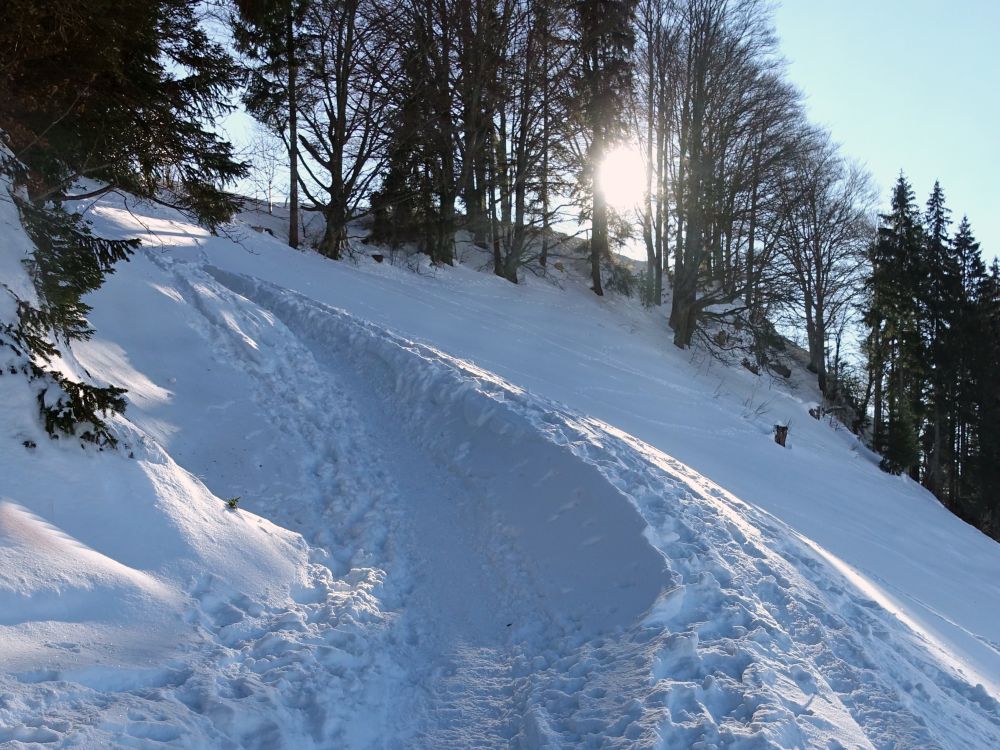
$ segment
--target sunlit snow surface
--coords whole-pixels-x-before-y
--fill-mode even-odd
[[[92,298],[95,336],[68,365],[130,388],[131,406],[119,429],[134,455],[94,453],[40,436],[28,392],[12,378],[0,378],[3,439],[0,444],[0,744],[44,742],[80,747],[311,748],[1000,748],[998,546],[950,515],[912,482],[885,475],[852,436],[806,414],[817,396],[803,372],[781,387],[672,346],[662,315],[615,297],[596,299],[568,268],[517,286],[477,270],[482,260],[466,247],[464,267],[412,271],[368,260],[338,263],[291,250],[239,223],[217,238],[169,213],[111,198],[88,211],[100,233],[144,237],[145,248]],[[791,420],[788,450],[774,445],[771,426]],[[221,499],[238,495],[239,511],[228,511]]]

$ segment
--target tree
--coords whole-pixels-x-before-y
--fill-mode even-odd
[[[268,214],[272,213],[276,198],[281,195],[288,195],[287,185],[283,178],[285,173],[283,169],[287,155],[287,149],[271,131],[258,124],[252,139],[248,146],[247,153],[251,167],[248,174],[249,181],[255,189],[254,197],[266,203]],[[295,221],[290,217],[290,225]]]
[[[952,447],[946,443],[950,428],[949,422],[953,406],[957,357],[956,337],[962,300],[961,272],[948,232],[950,211],[946,208],[944,192],[936,181],[924,215],[924,254],[922,265],[926,270],[919,301],[925,366],[927,373],[924,433],[922,437],[922,450],[927,461],[922,482],[935,494],[946,497],[948,485],[945,475],[953,470]]]
[[[866,269],[866,254],[874,230],[871,219],[874,200],[869,175],[859,166],[845,162],[827,133],[815,133],[794,160],[783,182],[779,202],[783,220],[775,238],[785,274],[789,277],[793,294],[783,302],[795,305],[793,320],[804,325],[809,354],[809,369],[816,373],[821,393],[833,397],[827,375],[829,342],[852,312],[860,294]]]
[[[870,331],[868,346],[869,362],[874,389],[874,447],[884,455],[883,468],[893,473],[918,471],[916,446],[923,366],[921,355],[918,300],[925,273],[922,263],[922,237],[921,219],[915,205],[913,191],[902,173],[894,187],[890,213],[882,215],[877,237],[871,251],[871,305],[865,317]]]
[[[297,101],[300,119],[299,141],[303,152],[301,186],[304,193],[324,218],[324,231],[318,245],[319,252],[333,259],[340,259],[347,242],[347,225],[360,206],[369,199],[375,181],[385,162],[386,129],[384,124],[389,102],[384,81],[386,73],[394,68],[381,6],[367,0],[315,0],[307,8],[303,22],[304,43],[299,68],[301,78]]]
[[[548,184],[552,178],[553,150],[550,119],[557,106],[556,96],[565,79],[567,67],[557,54],[550,0],[507,0],[501,5],[499,42],[501,63],[492,101],[491,136],[492,149],[489,156],[490,232],[493,243],[495,273],[517,284],[519,268],[527,261],[543,257],[547,250],[549,217]],[[537,223],[541,223],[541,255],[529,251],[529,241],[537,237]]]
[[[590,242],[590,255],[593,292],[603,296],[600,266],[601,261],[610,258],[607,200],[595,182],[597,169],[612,143],[624,130],[623,113],[632,85],[632,69],[630,55],[635,39],[633,24],[636,0],[576,0],[573,6],[575,29],[578,40],[577,100],[588,143],[586,162],[581,176],[590,200],[591,235]]]
[[[283,140],[287,154],[289,173],[289,245],[294,248],[299,247],[299,142],[298,119],[299,61],[303,44],[302,23],[308,7],[308,0],[236,0],[236,13],[230,18],[237,49],[249,62],[244,100],[247,110]]]
[[[416,192],[407,199],[414,206],[419,206],[421,215],[421,245],[435,264],[453,264],[457,213],[456,204],[462,187],[457,152],[460,135],[455,59],[459,49],[458,41],[462,20],[455,3],[448,0],[407,0],[395,6],[391,28],[403,31],[393,34],[393,47],[404,73],[394,83],[390,82],[392,110],[414,125],[412,130],[404,131],[394,126],[390,149],[396,153],[395,160],[410,172],[409,187]],[[396,187],[404,183],[397,177],[393,177]]]
[[[982,278],[976,302],[979,340],[976,349],[974,382],[977,390],[976,398],[978,410],[975,421],[977,454],[971,462],[970,473],[974,475],[973,488],[962,508],[978,526],[995,538],[1000,538],[1000,435],[1000,388],[996,374],[997,362],[1000,362],[1000,264],[995,258],[988,274]]]
[[[666,254],[669,241],[670,210],[668,200],[671,193],[672,164],[676,98],[672,93],[677,77],[677,47],[680,27],[675,18],[676,9],[672,0],[641,0],[638,10],[638,27],[639,31],[638,62],[642,73],[638,87],[643,101],[635,124],[638,138],[646,157],[646,190],[641,209],[642,232],[647,256],[644,303],[658,306],[662,303],[664,270],[667,261]]]
[[[387,161],[385,172],[380,187],[372,194],[371,207],[373,217],[371,238],[373,242],[390,244],[395,247],[409,241],[419,242],[425,251],[430,252],[432,241],[429,237],[433,213],[433,194],[427,163],[429,156],[424,131],[427,115],[427,101],[423,95],[425,80],[424,59],[417,51],[413,40],[400,40],[395,57],[401,61],[392,92],[392,103],[386,117],[387,141],[386,147]]]
[[[974,458],[978,443],[981,392],[979,382],[984,377],[992,377],[995,360],[990,359],[990,347],[982,344],[990,339],[986,322],[990,316],[982,309],[987,272],[980,253],[980,245],[976,240],[967,217],[963,217],[953,240],[953,245],[960,278],[961,298],[957,324],[952,335],[954,360],[953,365],[954,378],[951,403],[950,435],[947,441],[955,463],[948,479],[947,495],[950,506],[961,514],[970,504],[970,499],[976,495],[976,471]]]
[[[489,239],[489,224],[487,208],[494,129],[494,111],[499,104],[502,60],[504,43],[510,39],[511,16],[515,6],[511,2],[498,3],[487,0],[464,0],[452,6],[457,17],[455,46],[458,68],[455,95],[459,109],[460,129],[458,136],[460,171],[458,178],[466,214],[466,224],[476,242],[485,245]]]
[[[237,82],[237,70],[227,52],[206,33],[195,5],[177,0],[144,0],[131,3],[9,0],[0,6],[0,135],[10,148],[0,147],[0,171],[15,185],[6,197],[18,206],[21,222],[36,248],[27,262],[38,295],[37,302],[22,298],[0,283],[16,304],[17,322],[0,325],[0,346],[13,350],[20,363],[18,369],[39,387],[39,409],[50,434],[67,433],[105,445],[115,441],[101,416],[125,409],[122,389],[72,381],[52,365],[61,344],[91,336],[83,295],[98,288],[115,263],[128,258],[138,244],[136,240],[109,240],[93,235],[83,219],[62,209],[76,184],[84,177],[104,183],[85,195],[93,197],[117,189],[188,210],[212,226],[229,218],[236,201],[222,189],[225,183],[243,175],[247,167],[233,159],[232,147],[204,125],[205,120],[227,109],[226,94]]]
[[[733,305],[743,296],[751,312],[750,321],[753,326],[763,326],[764,301],[758,297],[761,275],[771,259],[758,249],[769,245],[758,241],[765,232],[766,200],[783,161],[794,151],[795,143],[787,134],[796,132],[800,111],[797,93],[781,80],[773,33],[766,8],[755,0],[685,0],[678,15],[679,33],[676,91],[676,175],[673,188],[675,207],[674,290],[670,314],[675,346],[688,347],[700,323],[714,306],[727,306],[731,316],[738,310]]]
[[[203,123],[228,108],[226,96],[238,81],[238,69],[222,45],[212,40],[201,23],[197,5],[179,0],[140,0],[133,2],[62,0],[41,4],[27,0],[8,0],[0,8],[0,125],[16,158],[28,168],[26,182],[33,202],[65,198],[76,182],[85,177],[105,183],[100,192],[121,189],[141,197],[164,200],[214,225],[228,218],[236,203],[221,187],[245,174],[246,166],[234,160],[232,146]],[[177,187],[167,199],[161,189],[168,178]]]

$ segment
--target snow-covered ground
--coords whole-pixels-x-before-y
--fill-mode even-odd
[[[1000,747],[1000,547],[949,514],[912,481],[887,476],[849,433],[807,416],[817,395],[803,372],[780,385],[672,346],[662,315],[615,296],[597,299],[571,268],[516,286],[467,265],[419,272],[369,260],[335,262],[293,250],[239,222],[218,238],[166,211],[107,198],[87,212],[103,235],[142,236],[145,248],[92,298],[95,339],[75,347],[65,366],[130,389],[120,452],[96,452],[42,437],[25,384],[0,377],[0,745],[229,748],[984,748]],[[9,213],[0,215],[0,269],[13,276],[23,246]],[[792,422],[787,450],[772,442],[772,425]],[[240,495],[236,512],[222,500]]]

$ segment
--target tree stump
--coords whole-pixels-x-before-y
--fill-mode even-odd
[[[775,441],[779,446],[785,447],[788,433],[789,425],[775,425]]]

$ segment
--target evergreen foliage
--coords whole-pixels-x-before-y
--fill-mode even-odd
[[[975,360],[973,381],[976,391],[974,399],[974,438],[966,441],[972,443],[970,461],[971,486],[966,496],[962,497],[960,507],[966,517],[996,538],[1000,539],[1000,379],[997,374],[997,367],[1000,362],[1000,264],[994,260],[988,273],[981,278],[975,302],[978,341],[975,347]]]
[[[42,305],[35,317],[35,332],[40,336],[46,331],[54,332],[67,343],[73,340],[88,340],[93,333],[86,318],[91,308],[81,300],[84,295],[99,288],[107,274],[113,273],[115,264],[128,258],[140,244],[138,240],[111,240],[95,236],[79,216],[68,213],[60,207],[40,207],[16,198],[22,223],[35,246],[35,253],[25,261]]]
[[[883,468],[893,473],[911,472],[916,469],[917,420],[920,413],[920,387],[923,364],[918,305],[924,270],[922,256],[923,231],[912,188],[901,174],[893,191],[890,213],[881,216],[882,224],[872,251],[871,306],[866,317],[872,331],[871,367],[876,389],[876,403],[874,425],[874,446],[884,454]]]
[[[40,3],[29,0],[8,0],[0,5],[0,138],[5,146],[0,170],[13,187],[2,197],[16,203],[23,227],[36,248],[25,264],[37,290],[38,305],[15,297],[17,318],[0,327],[0,346],[14,353],[7,369],[23,374],[39,388],[38,402],[45,429],[54,437],[64,433],[105,446],[116,442],[103,418],[126,407],[122,389],[73,381],[50,365],[62,345],[91,336],[83,295],[97,289],[116,263],[127,259],[139,244],[137,240],[110,240],[95,236],[80,216],[65,211],[62,206],[81,179],[97,180],[100,185],[89,197],[120,189],[188,211],[211,227],[229,218],[237,204],[221,187],[245,173],[247,167],[233,159],[233,148],[204,123],[227,109],[226,94],[237,82],[238,70],[229,54],[204,28],[199,4],[176,0],[137,0],[133,2],[62,0]]]
[[[8,365],[12,374],[20,373],[39,385],[37,401],[46,431],[52,436],[73,435],[101,446],[114,446],[116,441],[103,418],[109,413],[119,413],[125,410],[124,390],[113,386],[101,387],[88,383],[74,381],[48,365],[60,354],[58,344],[89,339],[93,333],[86,318],[90,308],[82,299],[84,295],[97,289],[116,263],[127,259],[139,244],[138,240],[109,240],[95,236],[80,218],[57,207],[39,207],[13,194],[7,195],[18,206],[22,224],[35,246],[35,253],[24,261],[38,294],[38,307],[16,297],[17,319],[0,325],[0,348],[7,348],[15,356]],[[13,178],[13,162],[9,161],[6,175]]]
[[[380,187],[372,196],[371,205],[373,217],[372,241],[397,247],[405,242],[416,241],[422,251],[432,256],[434,251],[433,225],[435,218],[431,173],[434,160],[431,145],[422,126],[431,117],[424,83],[428,74],[424,59],[416,46],[417,39],[400,46],[402,63],[394,105],[387,114],[388,146],[387,168]]]
[[[920,303],[922,326],[923,355],[927,376],[925,391],[925,421],[922,439],[922,450],[927,462],[922,481],[932,492],[943,492],[946,484],[945,472],[950,460],[951,447],[946,440],[950,432],[949,404],[954,400],[955,364],[960,353],[956,345],[962,287],[958,261],[948,232],[950,211],[945,205],[944,194],[940,184],[936,182],[926,208],[925,217],[923,266],[926,272]]]
[[[936,182],[921,218],[908,183],[902,175],[893,190],[891,212],[883,216],[877,240],[872,246],[872,270],[869,285],[871,303],[866,313],[869,378],[874,396],[873,446],[883,454],[882,468],[893,473],[907,472],[927,487],[951,510],[994,537],[1000,538],[1000,381],[995,371],[1000,358],[1000,269],[995,262],[988,273],[969,221],[963,217],[953,237],[948,233],[951,223],[943,189]]]
[[[244,175],[246,166],[234,160],[232,146],[202,123],[227,109],[226,94],[238,81],[238,69],[224,47],[209,36],[199,15],[199,4],[178,0],[137,0],[125,3],[108,0],[56,0],[40,3],[29,0],[8,0],[0,5],[0,125],[16,158],[27,166],[30,199],[37,202],[61,197],[83,176],[142,197],[161,198],[163,186],[172,186],[169,201],[213,225],[228,219],[235,207],[234,199],[218,186]]]

